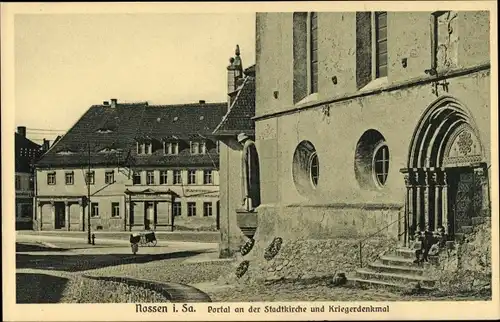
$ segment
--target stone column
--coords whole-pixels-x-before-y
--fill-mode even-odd
[[[79,200],[79,201],[80,217],[79,229],[82,231],[85,231],[85,220],[84,211],[85,209],[83,200]]]
[[[404,246],[406,246],[407,242],[410,240],[413,233],[412,229],[413,223],[413,187],[411,184],[410,177],[409,173],[404,175],[405,185],[407,190],[406,199],[406,212],[404,220],[405,237],[404,242]]]
[[[40,231],[42,231],[43,227],[43,221],[42,212],[43,204],[40,202],[37,203],[38,210],[37,208],[38,212],[39,228]]]
[[[429,183],[430,173],[428,169],[426,169],[424,173],[424,177],[423,196],[424,200],[423,219],[423,227],[426,231],[430,231],[430,207],[432,203],[431,203],[429,199],[430,197],[430,188]]]
[[[440,186],[438,180],[438,176],[436,171],[435,170],[432,174],[432,183],[434,191],[434,218],[433,225],[434,223],[433,230],[436,232],[440,224],[441,219],[441,215],[440,194]]]
[[[50,202],[51,208],[51,227],[54,231],[55,227],[55,202],[53,201]]]
[[[70,203],[67,201],[65,201],[65,223],[67,231],[71,230],[70,229]]]
[[[414,178],[415,192],[415,215],[414,213],[415,219],[415,230],[421,231],[423,229],[422,216],[421,201],[422,195],[421,197],[422,188],[420,184],[420,177],[417,169],[413,174]]]
[[[442,207],[442,225],[444,228],[447,235],[449,235],[448,213],[448,207],[447,184],[448,186],[447,177],[447,173],[446,173],[443,168],[442,187],[441,195]]]

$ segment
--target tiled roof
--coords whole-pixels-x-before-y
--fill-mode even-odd
[[[249,67],[244,70],[244,74],[248,76],[255,76],[255,71],[256,73],[255,69],[256,65],[255,64]]]
[[[41,146],[37,144],[23,136],[15,132],[15,172],[31,172],[31,165],[42,155]]]
[[[227,135],[236,135],[240,133],[254,134],[254,122],[251,118],[255,115],[255,78],[250,76],[246,76],[243,83],[238,91],[234,100],[230,108],[220,123],[214,131],[213,134],[218,136]]]
[[[119,165],[135,167],[146,166],[203,166],[218,167],[219,159],[216,150],[216,142],[212,132],[219,122],[222,116],[222,112],[228,103],[212,103],[173,105],[124,104],[118,104],[114,108],[108,105],[93,105],[80,119],[37,163],[37,167],[76,167],[85,166],[88,161],[88,146],[90,142],[90,159],[92,165]],[[179,141],[179,155],[164,155],[162,141],[166,138],[177,137],[182,140],[186,140],[203,137],[207,139],[207,154],[191,155],[189,149],[189,142]],[[153,146],[153,153],[149,155],[137,155],[136,142],[149,138]]]

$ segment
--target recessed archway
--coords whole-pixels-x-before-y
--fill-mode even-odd
[[[420,119],[411,141],[408,157],[407,169],[403,169],[407,188],[406,208],[408,213],[406,226],[409,230],[410,238],[417,231],[435,231],[441,228],[451,235],[463,232],[464,227],[471,225],[472,217],[485,207],[484,195],[488,185],[485,174],[483,149],[474,120],[469,110],[455,98],[443,95],[428,107]]]

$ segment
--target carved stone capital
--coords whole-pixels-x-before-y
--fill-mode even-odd
[[[410,181],[410,177],[409,174],[405,174],[404,177],[405,185],[406,187],[410,187],[411,185]]]

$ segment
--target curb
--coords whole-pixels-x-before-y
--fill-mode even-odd
[[[194,287],[188,285],[177,283],[167,283],[155,281],[130,278],[126,277],[96,276],[82,275],[83,277],[96,280],[101,280],[118,282],[149,289],[156,291],[160,293],[175,303],[189,303],[212,302],[212,301],[209,295]]]

